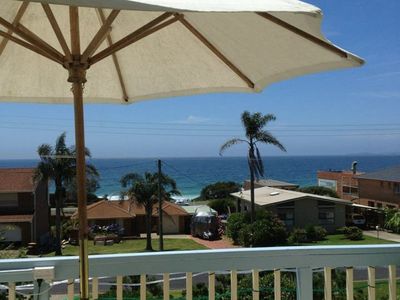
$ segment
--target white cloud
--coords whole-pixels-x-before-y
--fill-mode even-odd
[[[178,122],[178,123],[187,124],[192,124],[207,123],[210,119],[202,117],[191,115],[189,115],[186,119],[179,121]]]

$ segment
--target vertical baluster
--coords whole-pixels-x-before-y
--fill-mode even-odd
[[[67,284],[67,296],[68,300],[73,300],[74,298],[74,279],[68,279]]]
[[[259,271],[257,269],[253,269],[255,270],[252,270],[252,284],[253,296],[253,300],[259,300],[260,293],[259,290],[260,289],[259,284]]]
[[[389,300],[396,300],[397,298],[397,288],[396,284],[397,279],[396,272],[396,266],[394,265],[390,265],[388,266],[389,272]]]
[[[354,274],[353,269],[352,267],[348,267],[347,269],[346,267],[346,300],[353,300],[354,298],[354,289],[353,285],[354,279]]]
[[[296,278],[297,280],[297,300],[308,300],[313,299],[313,282],[312,269],[308,267],[304,267],[302,268],[298,268],[296,272],[297,274]]]
[[[140,300],[146,300],[147,287],[146,278],[146,274],[141,274],[140,277]]]
[[[116,279],[117,283],[116,290],[116,299],[119,300],[123,300],[123,276],[117,276]]]
[[[193,286],[192,279],[192,274],[193,273],[190,272],[186,273],[186,300],[192,300],[193,296],[192,287]]]
[[[169,300],[170,298],[170,284],[169,280],[170,276],[169,273],[164,273],[163,276],[163,299],[165,300]]]
[[[374,300],[376,299],[375,278],[375,267],[368,267],[368,300]]]
[[[238,299],[237,282],[237,271],[233,270],[232,270],[230,275],[231,277],[231,300],[236,300]]]
[[[8,299],[11,300],[15,300],[16,298],[16,284],[14,283],[9,283],[8,286]]]
[[[274,270],[274,299],[277,300],[281,300],[281,272],[279,269],[275,269],[277,270]]]
[[[329,267],[325,267],[324,270],[324,296],[325,300],[332,300],[332,269]]]
[[[98,278],[96,277],[94,278],[92,278],[92,298],[93,300],[97,300],[98,298],[99,293],[98,290]]]
[[[209,293],[209,300],[215,300],[215,274],[213,271],[212,273],[210,272],[208,277]]]

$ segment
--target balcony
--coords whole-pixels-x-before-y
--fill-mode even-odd
[[[100,255],[90,256],[90,268],[92,299],[97,299],[99,295],[99,278],[115,278],[116,292],[116,299],[123,299],[123,277],[130,275],[140,275],[140,300],[146,299],[146,274],[161,274],[163,290],[163,300],[170,299],[170,276],[174,273],[184,273],[186,290],[186,299],[193,299],[193,279],[196,273],[207,272],[208,299],[212,300],[216,299],[216,272],[227,271],[230,276],[230,288],[229,295],[230,299],[241,299],[238,295],[238,274],[243,271],[250,271],[252,278],[252,299],[261,299],[259,271],[272,270],[274,275],[274,299],[283,299],[281,285],[281,272],[286,271],[296,272],[296,292],[298,300],[309,300],[313,298],[313,271],[323,271],[324,277],[324,298],[328,300],[332,299],[332,269],[337,268],[345,269],[346,279],[346,300],[354,299],[354,270],[363,270],[368,278],[368,300],[376,299],[376,267],[382,267],[387,268],[388,294],[390,300],[397,300],[396,287],[396,266],[400,264],[400,245],[368,245],[363,246],[287,247],[211,250],[109,255]],[[0,260],[0,280],[8,289],[8,299],[14,300],[21,289],[17,287],[22,283],[33,282],[34,289],[28,292],[39,295],[35,299],[50,299],[50,283],[60,281],[68,281],[67,296],[69,300],[74,298],[74,279],[78,278],[78,257],[61,257]]]

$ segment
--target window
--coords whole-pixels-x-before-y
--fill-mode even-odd
[[[0,207],[17,207],[18,205],[18,194],[16,193],[0,193]]]
[[[335,218],[334,207],[328,208],[330,207],[320,207],[319,210],[319,216],[318,214],[319,220],[319,224],[324,225],[330,224],[334,224],[335,222]]]
[[[294,224],[294,208],[278,208],[278,210],[277,214],[279,219],[287,226],[293,226]]]
[[[368,206],[373,207],[375,207],[375,203],[372,201],[368,201]]]
[[[342,189],[343,193],[346,194],[354,195],[358,195],[358,187],[350,186],[343,186]]]
[[[396,194],[400,194],[400,183],[394,183],[394,193]]]
[[[382,208],[383,204],[382,206],[382,203],[377,203],[377,207],[380,208]]]

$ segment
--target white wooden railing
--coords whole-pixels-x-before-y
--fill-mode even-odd
[[[231,299],[238,299],[237,283],[238,272],[247,270],[252,273],[252,287],[253,299],[260,299],[259,284],[259,270],[274,270],[274,299],[281,299],[281,270],[290,269],[296,272],[296,287],[297,299],[304,300],[309,300],[313,298],[313,285],[312,280],[313,270],[323,268],[325,281],[324,292],[326,300],[332,299],[332,287],[331,272],[333,268],[346,268],[346,290],[347,300],[353,299],[353,267],[367,267],[368,281],[368,300],[376,299],[375,290],[375,267],[380,266],[388,268],[388,292],[390,300],[397,300],[396,287],[397,280],[396,271],[396,266],[400,265],[400,245],[386,245],[303,247],[287,247],[186,251],[162,252],[133,254],[99,255],[90,256],[90,272],[92,288],[92,299],[97,299],[99,294],[99,277],[116,277],[116,299],[123,299],[123,276],[134,275],[140,275],[140,300],[146,299],[146,274],[163,274],[163,300],[170,299],[170,273],[186,273],[186,299],[192,299],[192,281],[194,273],[203,272],[208,272],[208,287],[210,300],[215,299],[215,272],[222,271],[229,271],[231,280]],[[12,300],[16,299],[17,285],[21,282],[32,282],[34,286],[33,293],[37,295],[34,299],[50,299],[50,282],[68,280],[68,298],[72,300],[75,293],[73,281],[78,277],[78,257],[53,257],[48,258],[8,259],[0,260],[0,280],[8,289],[8,299]]]

